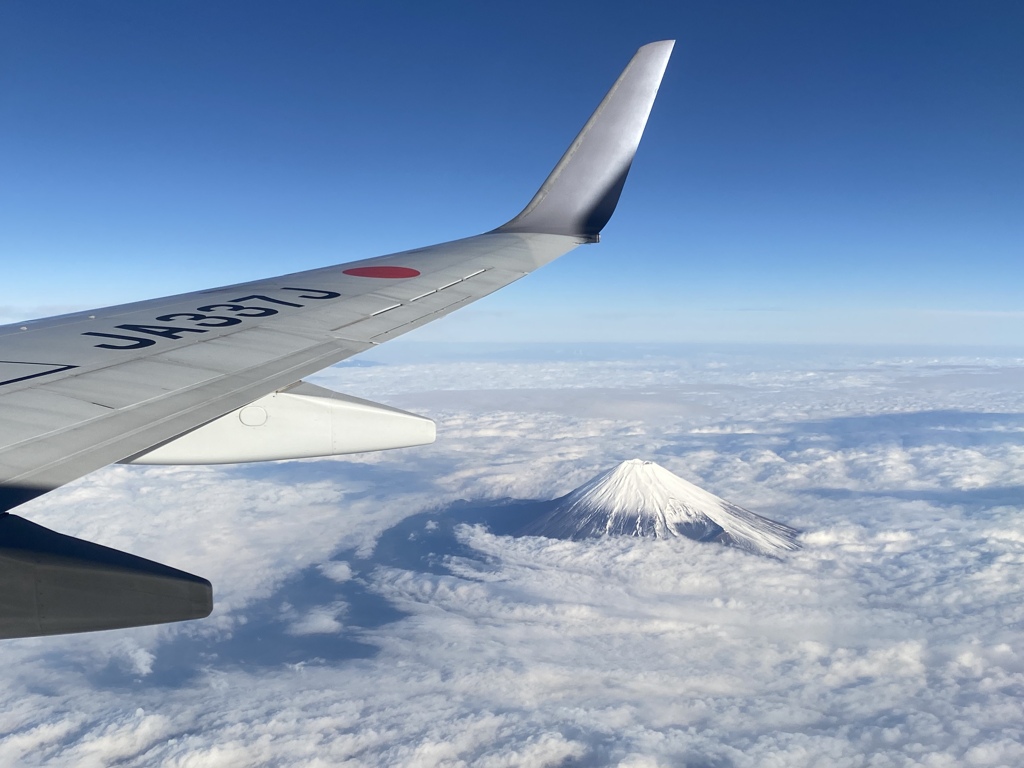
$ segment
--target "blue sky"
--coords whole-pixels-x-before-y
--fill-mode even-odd
[[[1014,344],[1024,337],[1024,303],[1021,299],[1024,211],[1024,8],[1016,3],[522,3],[504,6],[474,3],[13,2],[0,9],[0,256],[3,266],[2,315],[8,318],[121,302],[376,255],[484,231],[511,217],[525,204],[637,46],[657,38],[679,41],[620,206],[600,246],[584,248],[496,296],[416,333],[421,340],[803,342]]]

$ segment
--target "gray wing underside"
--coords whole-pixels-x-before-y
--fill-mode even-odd
[[[490,233],[430,247],[266,280],[30,322],[0,329],[0,512],[106,465],[143,452],[333,364],[450,313],[522,277],[581,244],[595,241],[615,206],[672,48],[671,41],[643,46],[526,209],[507,224]],[[399,277],[360,276],[358,270],[373,267],[397,268]]]

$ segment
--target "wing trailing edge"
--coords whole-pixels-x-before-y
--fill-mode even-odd
[[[595,243],[614,211],[645,127],[675,42],[668,40],[647,44],[639,49],[526,208],[495,232],[538,233],[577,236]]]

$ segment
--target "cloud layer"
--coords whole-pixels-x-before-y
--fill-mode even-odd
[[[214,582],[217,607],[211,620],[170,627],[6,642],[0,730],[0,765],[356,765],[893,766],[1012,765],[1024,762],[1024,655],[1020,573],[1024,558],[1024,402],[1020,361],[1005,359],[690,355],[628,360],[472,362],[334,368],[317,382],[426,413],[439,420],[439,442],[428,448],[330,460],[228,468],[108,468],[31,504],[24,514],[40,523],[202,574]],[[502,525],[524,508],[507,500],[558,497],[619,460],[647,457],[734,503],[803,529],[803,550],[779,561],[686,541],[614,540],[571,542],[501,536]]]

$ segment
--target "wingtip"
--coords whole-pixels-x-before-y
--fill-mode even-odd
[[[671,39],[666,39],[645,44],[638,49],[636,55],[659,55],[663,56],[666,62],[671,55],[677,40]]]
[[[674,46],[674,39],[649,43],[639,49],[532,200],[520,214],[495,231],[501,232],[531,232],[575,236],[594,242],[614,211]]]

